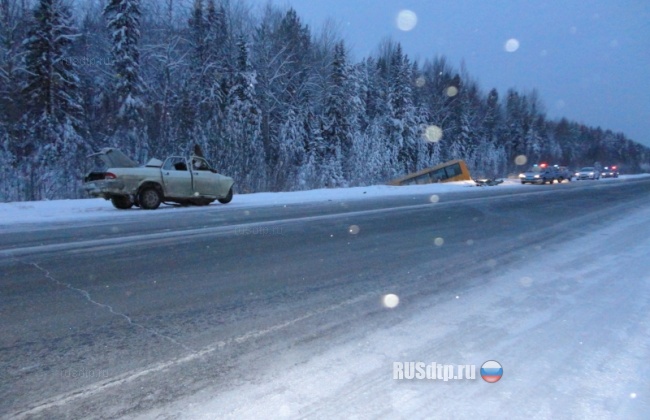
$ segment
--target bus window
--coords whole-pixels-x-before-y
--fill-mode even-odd
[[[462,174],[461,170],[460,165],[457,163],[452,165],[445,168],[447,175],[448,179]]]

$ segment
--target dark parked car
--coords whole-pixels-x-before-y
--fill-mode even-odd
[[[611,166],[609,167],[605,166],[601,172],[601,177],[604,178],[618,178],[619,176],[619,172],[617,166]]]
[[[556,167],[550,166],[544,164],[536,165],[538,164],[532,166],[529,170],[519,175],[519,178],[522,184],[530,183],[533,184],[543,184],[547,183],[552,184],[554,181],[559,179],[559,175]]]

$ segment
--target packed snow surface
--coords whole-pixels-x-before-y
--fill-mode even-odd
[[[544,253],[504,270],[488,271],[480,284],[455,291],[444,291],[431,300],[419,301],[417,311],[393,324],[325,349],[314,346],[306,362],[291,365],[291,354],[268,356],[266,371],[259,372],[258,381],[240,383],[223,393],[195,395],[144,415],[144,417],[217,418],[613,418],[647,418],[650,408],[650,257],[650,206],[634,210],[614,223],[558,245],[552,253]],[[434,201],[439,194],[457,191],[497,191],[507,188],[530,188],[510,179],[500,186],[479,188],[468,182],[406,187],[379,186],[297,192],[236,195],[229,208],[359,199],[395,195],[430,194]],[[40,223],[151,214],[145,211],[119,211],[102,199],[0,204],[0,224]],[[440,378],[397,378],[396,362],[475,368],[473,379]],[[481,379],[481,365],[489,359],[501,364],[504,376],[494,384]],[[398,294],[387,294],[384,298],[385,311],[397,311],[403,303]],[[310,351],[308,343],[295,351]],[[163,207],[160,211],[175,211],[176,207]],[[186,208],[182,211],[198,211],[202,209]]]

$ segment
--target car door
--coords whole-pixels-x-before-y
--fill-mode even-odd
[[[193,187],[195,195],[215,197],[221,197],[227,194],[227,188],[224,192],[225,185],[222,181],[223,177],[216,172],[212,171],[208,163],[205,159],[195,156],[191,158],[192,167]]]
[[[192,175],[188,167],[186,159],[182,157],[169,157],[162,166],[162,179],[164,184],[165,194],[167,197],[186,198],[193,196],[192,179]]]

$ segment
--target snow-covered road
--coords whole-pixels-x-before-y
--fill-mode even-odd
[[[18,257],[4,239],[0,258],[3,335],[0,356],[3,365],[0,416],[49,418],[53,416],[175,418],[646,418],[650,410],[650,258],[650,205],[622,180],[572,185],[522,186],[513,182],[498,187],[468,188],[466,184],[392,188],[388,187],[242,196],[227,207],[118,211],[102,200],[0,204],[6,236],[25,242]],[[394,379],[395,362],[475,366],[475,380]],[[499,361],[505,373],[497,383],[481,380],[480,366],[487,360]],[[135,224],[145,226],[137,237],[152,244],[150,255],[132,238],[120,246],[118,237]],[[146,220],[178,220],[187,219],[178,234]],[[199,238],[185,240],[181,232],[202,232]],[[235,232],[223,223],[244,223]],[[69,231],[78,222],[88,227]],[[649,182],[636,182],[648,192]],[[262,223],[270,229],[254,231]]]
[[[541,257],[532,254],[514,268],[486,273],[468,289],[461,287],[418,302],[407,313],[412,314],[367,335],[351,333],[343,343],[323,351],[317,346],[301,346],[290,353],[264,360],[268,368],[255,380],[214,396],[208,390],[173,406],[147,413],[142,417],[227,418],[440,418],[647,419],[650,412],[650,223],[650,205],[630,213],[618,222],[553,247]],[[483,381],[477,371],[476,380],[393,380],[393,362],[417,362],[459,365],[473,364],[478,367],[488,359],[498,360],[505,373],[500,381],[493,384]],[[288,361],[302,359],[297,355],[307,352],[314,356],[294,365]]]

